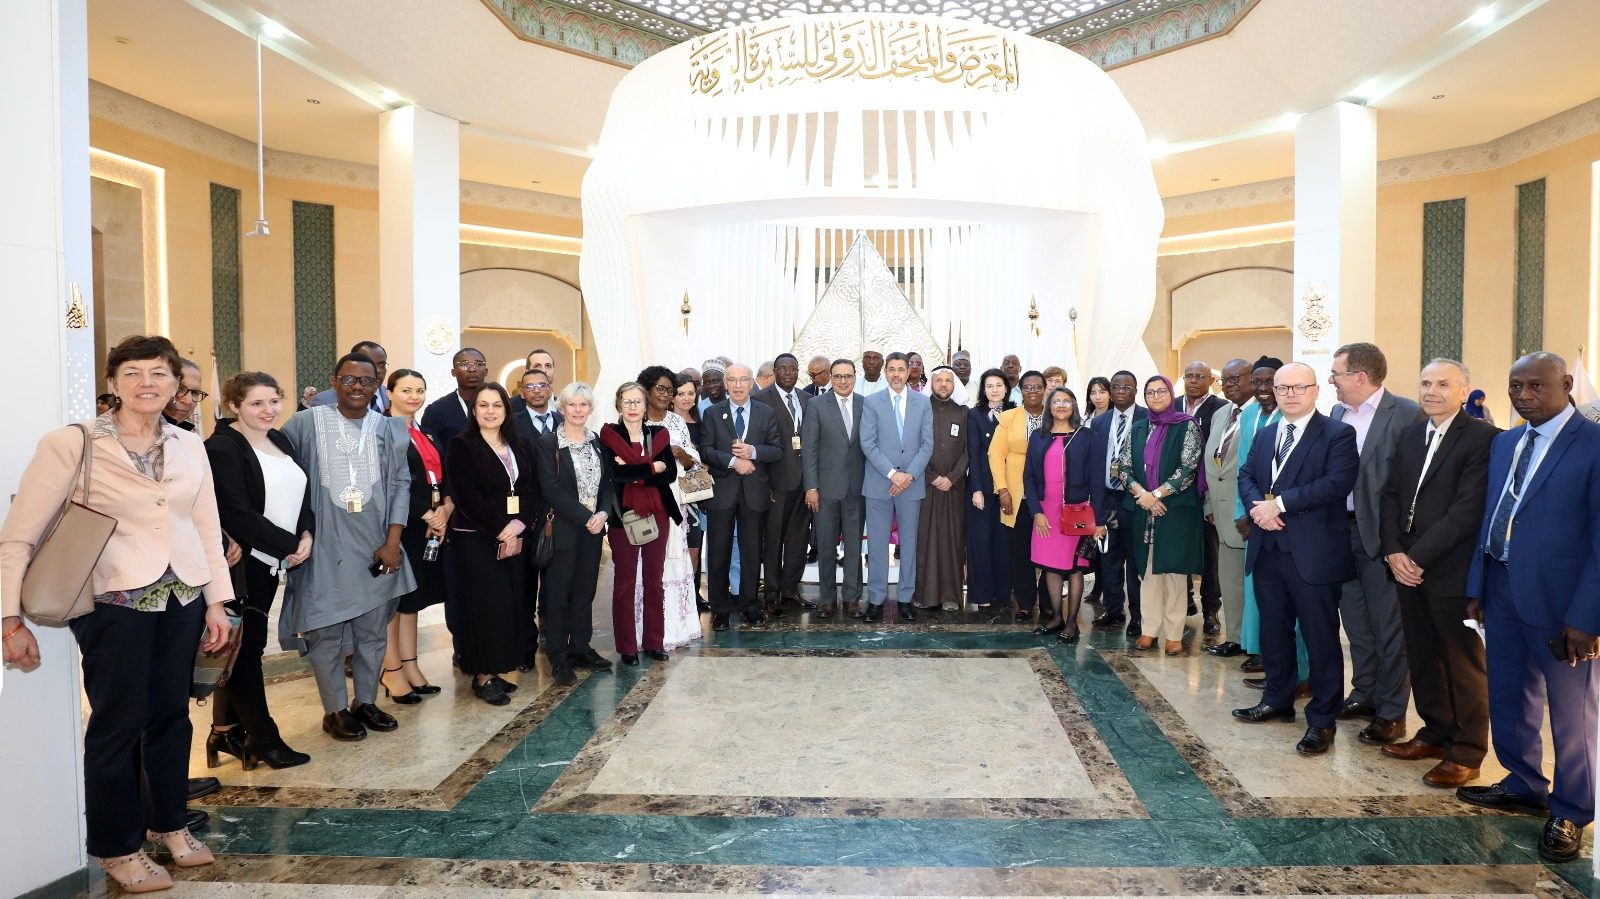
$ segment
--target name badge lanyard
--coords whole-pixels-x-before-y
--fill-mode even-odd
[[[1420,489],[1431,467],[1431,461],[1437,450],[1437,444],[1442,442],[1443,436],[1435,429],[1429,436],[1423,467],[1419,476],[1408,511],[1403,532],[1410,533],[1414,532],[1414,519],[1417,503],[1420,496]]]
[[[1512,512],[1507,521],[1505,537],[1505,543],[1510,543],[1515,517],[1520,505],[1521,493],[1518,489],[1514,474],[1522,453],[1531,449],[1530,442],[1525,437],[1512,461],[1511,470],[1512,474],[1507,485],[1507,491],[1513,503]],[[1530,457],[1530,470],[1522,488],[1526,489],[1526,480],[1531,480],[1532,473],[1531,469],[1533,461]],[[1530,429],[1529,433],[1533,433]]]
[[[516,493],[516,481],[519,475],[519,468],[514,449],[508,443],[506,459],[502,460],[508,475],[508,492],[506,507],[508,515],[517,515],[520,511],[520,498]]]
[[[339,498],[344,502],[347,512],[358,513],[362,511],[365,495],[363,490],[355,486],[356,474],[353,461],[347,459],[347,469],[349,476],[349,483]],[[354,456],[360,456],[364,454],[364,446],[370,432],[375,413],[369,411],[363,420],[359,439],[354,452]]]

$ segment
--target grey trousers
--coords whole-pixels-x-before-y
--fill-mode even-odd
[[[1367,557],[1355,521],[1350,520],[1350,539],[1357,566],[1357,578],[1343,584],[1339,612],[1349,642],[1352,665],[1352,683],[1348,700],[1373,706],[1378,716],[1393,721],[1405,722],[1410,691],[1403,625],[1395,584],[1389,578],[1387,565],[1383,560]]]
[[[1217,570],[1225,628],[1225,642],[1241,643],[1241,632],[1244,609],[1244,589],[1246,548],[1234,548],[1219,540],[1218,545]],[[1228,527],[1234,526],[1229,522]]]
[[[898,526],[899,572],[896,597],[898,603],[912,603],[915,595],[917,537],[921,500],[908,498],[904,493],[899,496],[884,499],[866,498],[869,567],[868,598],[871,605],[878,606],[886,602],[889,561],[889,540],[892,528]]]
[[[306,632],[308,655],[325,713],[330,713],[364,703],[375,703],[387,640],[387,625],[397,605],[396,600],[389,600],[362,615],[341,623]],[[343,654],[347,633],[351,647],[355,703],[349,702],[344,673]]]
[[[860,602],[862,590],[860,539],[863,529],[863,497],[853,496],[838,500],[821,499],[813,518],[814,540],[818,547],[817,558],[820,603],[824,605],[833,605],[837,600],[838,563],[835,552],[842,532],[845,551],[843,563],[844,573],[843,602]]]

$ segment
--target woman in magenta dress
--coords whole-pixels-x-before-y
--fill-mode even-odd
[[[1024,473],[1024,504],[1033,521],[1031,561],[1045,571],[1045,584],[1053,615],[1049,623],[1041,622],[1034,634],[1058,633],[1058,640],[1069,645],[1078,642],[1080,631],[1078,616],[1083,590],[1083,572],[1092,566],[1079,556],[1079,542],[1090,534],[1064,533],[1061,528],[1064,506],[1070,516],[1093,519],[1093,538],[1103,538],[1105,531],[1107,493],[1104,480],[1106,444],[1100,431],[1084,426],[1075,395],[1069,388],[1057,387],[1046,397],[1047,424],[1030,436]],[[1068,590],[1063,614],[1063,586]]]

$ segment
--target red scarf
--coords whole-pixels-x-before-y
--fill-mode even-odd
[[[651,444],[648,448],[632,443],[623,424],[609,424],[601,429],[600,438],[602,445],[625,465],[637,465],[652,466],[656,455],[666,450],[670,443],[670,433],[664,428],[657,429],[653,439],[645,438]],[[644,517],[652,518],[664,515],[666,510],[657,487],[647,484],[642,480],[622,484],[622,507]]]
[[[437,450],[430,440],[417,427],[412,421],[408,429],[409,436],[421,459],[426,473],[432,477],[432,483],[436,486],[442,483],[443,475],[441,458]]]

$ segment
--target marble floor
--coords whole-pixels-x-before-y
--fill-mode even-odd
[[[225,789],[201,802],[213,817],[205,838],[220,854],[216,865],[179,872],[175,895],[195,897],[534,897],[581,888],[608,896],[825,894],[839,896],[1600,896],[1585,858],[1561,867],[1541,864],[1534,849],[1543,819],[1473,810],[1419,780],[1428,764],[1392,761],[1357,741],[1346,724],[1332,753],[1309,760],[1292,751],[1302,725],[1236,725],[1227,710],[1256,701],[1233,661],[1203,655],[1197,634],[1180,658],[1131,652],[1123,634],[1094,633],[1073,648],[964,613],[926,613],[913,625],[823,621],[793,611],[767,627],[711,634],[666,662],[583,675],[575,687],[556,686],[546,666],[510,677],[521,686],[504,708],[479,703],[451,667],[449,637],[437,608],[423,615],[420,665],[445,691],[411,707],[379,699],[402,726],[353,745],[322,735],[315,688],[300,660],[284,654],[268,658],[269,700],[288,743],[314,757],[300,769],[243,771],[230,757],[208,772],[198,739],[191,771],[219,776]],[[57,884],[47,895],[103,894],[104,880],[86,875]],[[612,656],[608,603],[597,603],[595,647]],[[196,708],[196,736],[204,732],[211,710]],[[1501,775],[1491,759],[1484,783]]]

